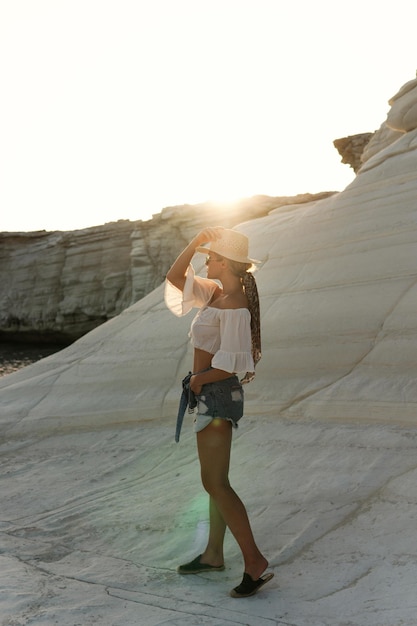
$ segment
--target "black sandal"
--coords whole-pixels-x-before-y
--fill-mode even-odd
[[[274,573],[270,573],[266,574],[262,577],[257,580],[253,580],[250,575],[245,572],[242,580],[241,584],[234,588],[230,593],[231,597],[238,598],[242,598],[251,596],[255,594],[262,586],[268,582],[274,577]]]
[[[177,568],[177,572],[182,575],[189,574],[195,574],[203,572],[218,571],[224,571],[225,567],[224,564],[220,566],[214,566],[209,564],[201,563],[200,560],[202,555],[200,554],[193,560],[187,564],[181,565]]]

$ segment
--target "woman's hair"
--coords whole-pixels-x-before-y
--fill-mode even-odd
[[[230,269],[234,275],[240,277],[248,303],[248,307],[251,317],[252,354],[255,367],[261,358],[261,339],[260,316],[260,309],[258,292],[256,282],[252,272],[250,270],[253,264],[241,263],[227,259]]]

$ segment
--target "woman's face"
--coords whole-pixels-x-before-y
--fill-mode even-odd
[[[206,258],[205,263],[207,267],[207,278],[218,278],[219,275],[223,267],[222,261],[225,259],[214,253],[210,253]]]

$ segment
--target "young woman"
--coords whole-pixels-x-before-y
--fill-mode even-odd
[[[246,597],[252,595],[273,577],[272,573],[261,576],[269,564],[255,542],[245,507],[231,486],[228,478],[230,459],[232,432],[243,412],[243,389],[235,373],[246,372],[243,383],[253,379],[255,366],[261,355],[260,343],[259,304],[255,280],[250,270],[254,262],[248,256],[248,240],[246,236],[233,230],[218,227],[205,229],[198,234],[177,258],[167,274],[165,298],[168,308],[178,316],[185,315],[194,307],[200,308],[192,323],[190,335],[194,348],[194,366],[188,385],[197,400],[197,413],[194,429],[196,434],[203,486],[209,495],[209,512],[210,526],[208,542],[205,551],[189,563],[179,566],[178,573],[185,574],[224,570],[223,545],[226,527],[230,529],[242,552],[244,561],[244,575],[241,583],[230,592],[233,597]],[[207,278],[196,276],[190,261],[196,252],[206,252]]]

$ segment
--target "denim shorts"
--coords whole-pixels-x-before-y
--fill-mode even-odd
[[[244,403],[244,394],[242,386],[237,376],[234,375],[226,379],[206,384],[202,386],[201,392],[195,396],[197,403],[197,414],[194,426],[194,432],[198,432],[204,429],[215,418],[225,419],[231,422],[234,428],[237,428],[238,422],[243,415]]]

